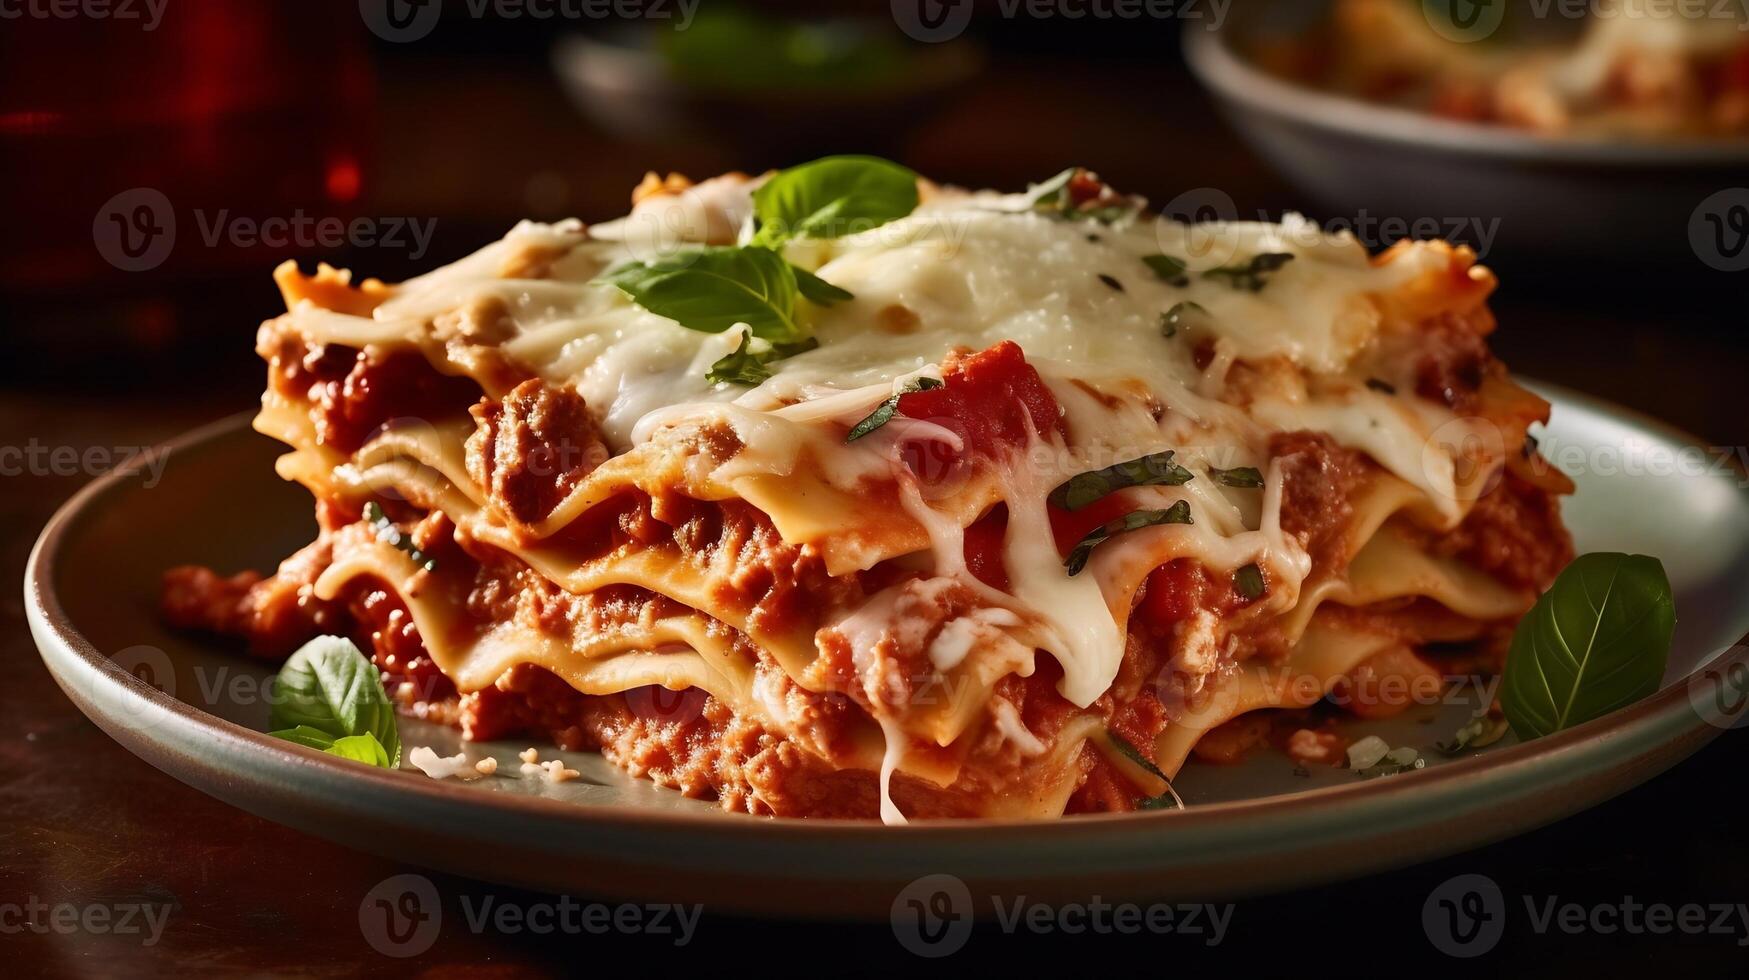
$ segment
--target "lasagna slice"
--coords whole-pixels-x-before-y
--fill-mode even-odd
[[[459,726],[470,739],[544,737],[567,749],[596,749],[631,773],[745,813],[856,818],[1033,817],[1156,806],[1191,751],[1228,755],[1250,711],[1307,708],[1369,677],[1438,675],[1436,654],[1498,659],[1515,621],[1572,555],[1556,502],[1571,486],[1537,460],[1526,430],[1549,410],[1489,353],[1491,275],[1466,248],[1406,241],[1377,256],[1292,214],[1282,223],[1174,224],[1078,170],[1019,195],[940,188],[880,160],[835,158],[763,178],[647,179],[628,218],[600,225],[524,223],[472,256],[397,286],[288,264],[275,273],[289,310],[259,330],[269,383],[254,427],[291,447],[276,469],[314,495],[319,536],[267,577],[179,567],[166,573],[163,610],[173,624],[241,636],[257,656],[279,659],[314,634],[346,634],[372,655],[404,712]],[[779,229],[762,210],[831,193],[836,167],[905,174],[900,204],[872,206],[859,190],[813,211],[868,219]]]

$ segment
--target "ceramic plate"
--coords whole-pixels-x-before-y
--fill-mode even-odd
[[[1527,745],[1508,738],[1471,756],[1450,760],[1431,748],[1458,728],[1478,703],[1473,689],[1383,722],[1352,722],[1344,730],[1423,748],[1428,769],[1366,781],[1338,768],[1298,773],[1284,755],[1262,751],[1241,766],[1188,765],[1176,782],[1187,810],[1034,822],[945,822],[896,827],[849,821],[784,821],[733,815],[620,774],[591,754],[561,754],[584,778],[558,785],[516,777],[523,742],[465,745],[448,729],[404,719],[403,743],[498,757],[500,775],[467,783],[363,767],[265,737],[267,667],[164,629],[154,616],[159,574],[170,564],[199,563],[227,570],[270,568],[315,533],[307,494],[272,473],[279,445],[250,431],[242,416],[217,423],[171,443],[160,480],[143,468],[117,471],[81,491],[47,526],[30,560],[25,585],[29,622],[46,663],[80,710],[141,758],[204,792],[278,822],[369,851],[489,880],[628,900],[699,901],[727,910],[794,915],[887,915],[901,889],[922,875],[953,874],[976,896],[1025,894],[1039,900],[1226,897],[1354,876],[1452,853],[1553,821],[1634,786],[1692,753],[1740,716],[1749,670],[1737,641],[1749,631],[1749,504],[1738,472],[1688,437],[1616,408],[1546,387],[1557,408],[1541,445],[1580,486],[1564,512],[1582,550],[1620,550],[1662,557],[1677,594],[1678,628],[1662,691],[1623,711]]]

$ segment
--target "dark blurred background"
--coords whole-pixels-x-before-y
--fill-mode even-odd
[[[1015,189],[1077,163],[1160,205],[1198,188],[1222,191],[1246,218],[1294,207],[1331,221],[1242,145],[1183,64],[1180,33],[1205,29],[1217,6],[1202,0],[1179,18],[1030,17],[1013,2],[662,2],[641,19],[532,16],[551,4],[378,0],[133,0],[108,16],[0,16],[0,445],[138,446],[255,403],[263,371],[252,350],[256,324],[283,309],[268,274],[282,260],[325,261],[393,281],[467,254],[522,218],[602,220],[622,213],[644,172],[754,172],[835,152],[880,152],[940,181]],[[13,739],[0,755],[0,786],[39,785],[8,814],[3,866],[80,895],[124,881],[177,881],[183,917],[172,954],[216,972],[351,973],[362,953],[346,896],[395,867],[250,817],[173,783],[110,743],[57,695],[25,639],[20,605],[0,602],[7,656],[25,664],[4,712],[27,731],[79,746],[77,771],[46,781],[43,749]],[[1306,961],[1361,976],[1383,968],[1380,948],[1428,954],[1414,916],[1429,887],[1460,871],[1484,870],[1512,891],[1736,902],[1749,858],[1724,794],[1743,742],[1732,732],[1687,765],[1600,809],[1484,852],[1361,882],[1246,904],[1242,950],[1113,944],[1142,963]],[[1513,250],[1507,231],[1486,259],[1500,274],[1498,349],[1517,370],[1637,407],[1699,434],[1706,445],[1742,445],[1749,433],[1736,399],[1749,365],[1749,274],[1645,261],[1632,228],[1598,226],[1595,235],[1621,243],[1600,262]],[[832,971],[916,969],[881,925],[851,930],[723,921],[691,961],[735,962],[750,944],[834,955]],[[1725,964],[1733,949],[1689,940],[1675,957],[1650,936],[1623,954],[1590,937],[1518,938],[1507,949],[1543,967],[1608,972],[1629,963]],[[35,530],[87,474],[0,479],[0,559],[14,583]],[[465,937],[422,965],[438,973],[492,966],[504,975],[579,967],[577,949],[557,940],[498,945]],[[1035,951],[1087,967],[1088,951],[1059,936]],[[81,961],[78,943],[59,949],[58,973]],[[488,888],[442,877],[446,890]],[[100,972],[141,961],[99,959]]]
[[[754,172],[844,150],[886,154],[940,181],[1015,189],[1077,163],[1160,205],[1198,188],[1217,188],[1245,218],[1296,207],[1325,222],[1354,216],[1323,214],[1244,147],[1185,68],[1179,36],[1212,27],[1234,13],[1224,2],[1181,0],[1172,18],[1097,16],[1098,0],[1037,18],[1025,0],[766,2],[755,0],[296,0],[125,0],[108,16],[0,18],[0,383],[9,388],[100,386],[107,395],[172,391],[244,406],[258,383],[251,353],[253,326],[279,310],[268,272],[280,260],[327,261],[392,281],[467,253],[523,217],[604,219],[625,212],[630,190],[647,170],[702,177],[733,169]],[[1508,226],[1485,257],[1502,275],[1500,349],[1519,370],[1639,405],[1721,442],[1741,440],[1712,426],[1706,395],[1741,376],[1744,276],[1689,263],[1649,265],[1630,228],[1596,227],[1597,238],[1621,240],[1603,263],[1572,267],[1553,254],[1514,254]],[[1656,405],[1641,400],[1648,364],[1684,379]]]

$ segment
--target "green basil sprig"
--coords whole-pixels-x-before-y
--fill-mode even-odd
[[[919,205],[918,176],[907,168],[878,157],[849,155],[828,157],[778,172],[753,193],[755,228],[753,244],[774,247],[792,238],[837,238],[849,233],[867,230],[909,215]]]
[[[1072,511],[1079,510],[1114,492],[1125,488],[1157,485],[1180,486],[1195,478],[1190,471],[1174,462],[1175,451],[1166,450],[1097,470],[1079,474],[1053,490],[1047,499],[1050,504],[1060,509]]]
[[[1171,285],[1179,287],[1189,286],[1186,263],[1182,259],[1163,254],[1150,254],[1142,257],[1142,260],[1155,275],[1159,279]]]
[[[1083,570],[1094,548],[1110,538],[1119,534],[1148,527],[1170,524],[1193,524],[1187,501],[1180,500],[1167,509],[1137,511],[1090,531],[1072,550],[1064,562],[1068,574],[1073,577]]]
[[[772,375],[768,364],[819,347],[818,339],[811,337],[799,342],[772,344],[763,352],[754,352],[752,348],[753,338],[748,334],[743,334],[737,349],[714,362],[707,374],[707,380],[713,383],[733,383],[751,387],[761,384]]]
[[[793,318],[798,286],[792,267],[774,251],[760,247],[711,247],[681,252],[650,262],[634,262],[618,267],[596,281],[615,286],[642,308],[699,332],[720,333],[739,323],[747,323],[755,337],[775,341],[795,341],[802,335]]]
[[[402,750],[394,711],[383,688],[377,667],[348,639],[324,635],[305,644],[287,660],[274,680],[269,735],[384,768],[397,768]]]
[[[1638,701],[1657,690],[1666,667],[1675,619],[1672,590],[1661,562],[1648,556],[1593,552],[1579,557],[1566,567],[1518,625],[1510,647],[1500,694],[1502,708],[1516,735],[1526,740],[1578,725]]]

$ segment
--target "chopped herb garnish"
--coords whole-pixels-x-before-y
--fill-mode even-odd
[[[1265,480],[1259,470],[1254,467],[1238,467],[1229,469],[1211,468],[1209,472],[1212,479],[1225,486],[1237,488],[1263,488]]]
[[[1233,288],[1251,292],[1260,292],[1267,283],[1267,277],[1294,259],[1295,255],[1288,253],[1261,253],[1242,265],[1228,266],[1207,270],[1202,273],[1203,278],[1225,278]]]
[[[1032,187],[1028,194],[1031,211],[1063,220],[1090,220],[1109,225],[1115,225],[1132,220],[1146,204],[1142,199],[1117,197],[1103,190],[1099,198],[1077,204],[1074,199],[1073,183],[1076,177],[1083,172],[1082,168],[1071,167]]]
[[[1369,377],[1365,382],[1366,386],[1370,389],[1380,392],[1387,395],[1394,395],[1398,392],[1395,386],[1381,379]]]
[[[1180,500],[1166,510],[1145,510],[1134,512],[1091,531],[1078,542],[1064,562],[1068,575],[1073,576],[1083,570],[1094,548],[1115,535],[1149,527],[1170,524],[1193,524],[1187,501]]]
[[[1060,509],[1072,511],[1079,510],[1118,490],[1133,487],[1158,485],[1181,486],[1194,478],[1194,474],[1174,462],[1175,451],[1168,450],[1093,471],[1080,474],[1054,489],[1048,499],[1050,504]]]
[[[1190,285],[1186,272],[1187,266],[1183,260],[1163,254],[1142,256],[1142,261],[1153,271],[1158,278],[1173,286],[1182,287]]]
[[[1160,322],[1163,335],[1167,337],[1175,336],[1188,314],[1194,313],[1206,316],[1208,311],[1199,304],[1191,301],[1184,301],[1176,304],[1161,316]]]
[[[1128,759],[1166,784],[1167,792],[1157,797],[1148,798],[1138,803],[1138,810],[1179,809],[1184,808],[1184,803],[1172,786],[1170,778],[1150,759],[1131,743],[1108,728],[1105,733],[1107,738],[1116,749]]]
[[[735,350],[716,361],[707,373],[707,380],[713,383],[731,383],[749,386],[761,384],[772,375],[768,364],[819,347],[817,338],[809,338],[800,342],[771,344],[765,352],[756,353],[751,350],[752,340],[750,334],[743,334],[740,344]]]
[[[429,572],[436,569],[436,561],[427,556],[414,545],[411,537],[394,524],[376,501],[370,501],[365,505],[363,516],[374,528],[377,540],[405,552],[414,563]]]
[[[1442,753],[1449,756],[1457,756],[1471,749],[1480,749],[1492,744],[1504,736],[1510,726],[1504,717],[1492,717],[1483,714],[1457,730],[1449,741],[1436,743],[1436,748]]]
[[[919,377],[911,380],[897,393],[885,400],[877,408],[850,430],[846,438],[846,442],[853,442],[869,434],[889,422],[896,412],[901,398],[907,394],[939,388],[945,383],[937,379],[926,377]]]
[[[1097,277],[1103,284],[1116,291],[1121,292],[1125,291],[1124,287],[1120,281],[1114,277],[1107,274],[1101,273]]]
[[[1237,592],[1248,600],[1256,600],[1265,594],[1267,587],[1262,572],[1257,564],[1253,563],[1239,568],[1234,576],[1234,586]]]

